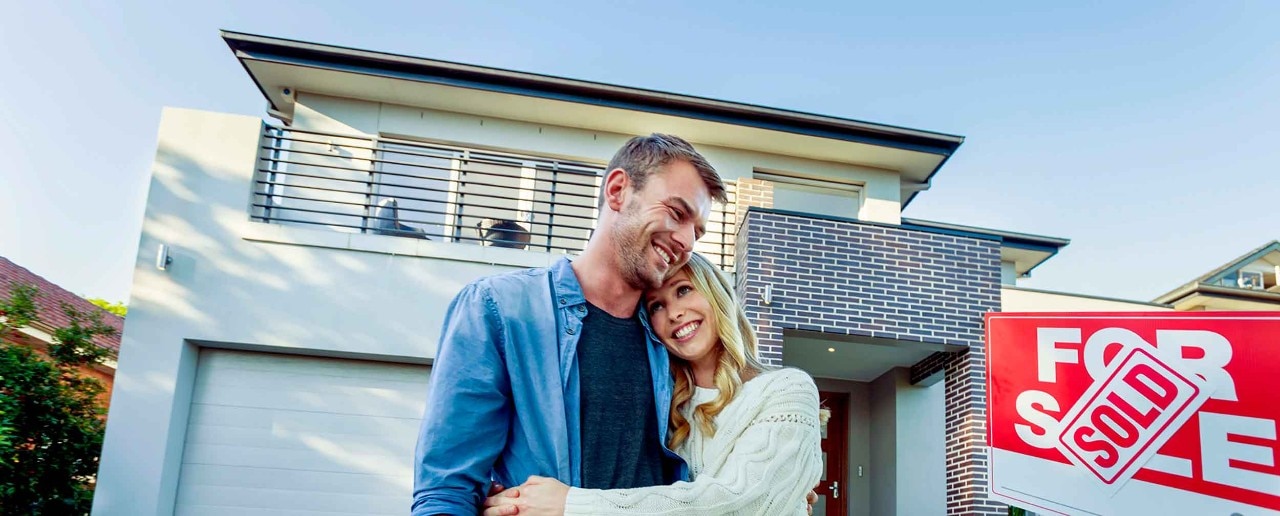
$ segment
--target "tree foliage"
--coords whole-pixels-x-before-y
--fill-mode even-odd
[[[127,314],[127,306],[122,302],[110,302],[101,298],[86,298],[87,301],[111,313],[125,318]]]
[[[113,334],[115,330],[102,322],[100,313],[83,313],[65,304],[61,307],[71,323],[53,330],[54,342],[49,346],[47,359],[26,346],[13,343],[14,331],[39,320],[35,302],[37,292],[33,287],[14,285],[8,300],[0,300],[0,514],[87,514],[90,509],[104,428],[103,411],[96,398],[104,389],[98,381],[78,373],[78,368],[101,361],[108,352],[92,342],[96,336]]]

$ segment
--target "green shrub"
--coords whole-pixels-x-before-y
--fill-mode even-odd
[[[102,323],[98,313],[82,313],[69,306],[61,307],[71,320],[68,325],[54,330],[48,359],[26,347],[12,342],[13,332],[38,320],[34,301],[37,293],[33,287],[15,285],[8,300],[0,300],[0,389],[0,513],[42,515],[87,514],[91,507],[93,488],[104,431],[103,410],[96,397],[104,390],[99,381],[78,374],[79,367],[102,361],[108,352],[91,342],[96,336],[113,334],[114,330]]]

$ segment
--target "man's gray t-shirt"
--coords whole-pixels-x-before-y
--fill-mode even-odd
[[[665,485],[663,452],[659,441],[654,394],[649,365],[646,334],[637,314],[627,319],[617,318],[588,303],[588,313],[583,322],[582,334],[577,347],[580,383],[582,466],[582,488],[615,489]]]

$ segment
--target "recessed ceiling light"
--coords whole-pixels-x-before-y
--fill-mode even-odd
[[[830,352],[834,352],[836,351],[835,348],[831,347],[829,347],[828,350]]]

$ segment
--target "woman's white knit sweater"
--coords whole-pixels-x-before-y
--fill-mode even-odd
[[[611,490],[571,488],[566,500],[565,515],[634,514],[670,515],[737,514],[769,515],[806,514],[805,496],[818,483],[822,467],[818,413],[818,392],[812,379],[799,369],[781,369],[762,374],[744,384],[737,395],[715,419],[717,430],[713,438],[703,434],[695,420],[686,413],[692,423],[690,436],[677,452],[688,462],[693,480],[666,486]],[[710,401],[716,396],[717,390],[697,388],[689,407]]]

